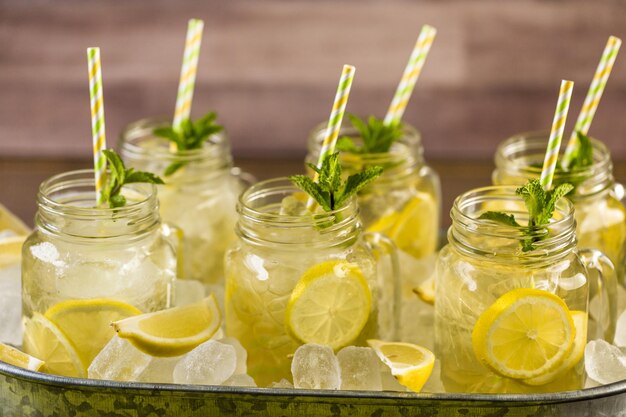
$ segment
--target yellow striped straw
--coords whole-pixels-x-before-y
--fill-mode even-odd
[[[344,65],[342,71],[332,109],[329,119],[325,135],[320,152],[317,166],[321,167],[323,161],[326,157],[334,152],[340,129],[345,111],[356,69],[350,65]],[[307,203],[307,208],[312,209],[316,202],[310,197]],[[319,180],[319,175],[315,172],[314,181]]]
[[[106,147],[105,124],[103,101],[102,76],[101,69],[100,49],[96,47],[87,48],[90,99],[93,148],[94,166],[95,188],[98,206],[103,203],[103,197],[102,193],[106,177],[106,159],[103,152]]]
[[[571,135],[562,159],[562,163],[564,167],[568,166],[574,154],[578,147],[578,140],[576,131],[581,131],[583,134],[587,135],[594,116],[611,72],[622,42],[621,39],[611,35],[608,40],[600,60],[586,96],[581,110],[577,119],[574,130]]]
[[[174,130],[180,131],[183,120],[190,118],[191,109],[199,56],[204,24],[202,20],[198,19],[190,19],[188,23],[188,28],[187,32],[183,58],[177,95],[175,112],[172,126]],[[175,151],[177,146],[172,142]]]
[[[574,84],[572,81],[562,80],[559,95],[545,157],[540,179],[540,183],[545,190],[549,190],[552,185],[552,181],[558,157],[565,124],[569,107]]]
[[[400,122],[407,106],[414,88],[425,62],[437,32],[435,28],[428,25],[424,25],[421,30],[415,45],[391,103],[383,123],[387,125],[395,124]]]

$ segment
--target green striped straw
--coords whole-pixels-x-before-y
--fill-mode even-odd
[[[335,148],[350,92],[354,76],[356,70],[354,66],[348,65],[344,65],[342,71],[334,101],[327,126],[318,161],[317,166],[321,167],[324,160],[327,156],[333,153]],[[315,202],[311,197],[307,202],[307,208],[311,210],[315,206]],[[315,172],[314,181],[319,180],[319,175]]]
[[[425,62],[437,32],[435,28],[428,25],[424,25],[421,30],[415,45],[398,86],[384,120],[385,125],[396,124],[400,122],[410,99],[414,88]]]
[[[574,154],[578,147],[578,137],[576,132],[579,131],[587,135],[594,116],[611,72],[622,42],[622,40],[612,35],[608,40],[591,83],[581,110],[577,119],[574,130],[571,135],[562,159],[562,164],[565,169],[570,164]]]
[[[191,109],[201,43],[204,23],[199,19],[191,19],[188,23],[188,27],[179,83],[174,118],[172,127],[176,131],[180,131],[183,120],[190,118]]]
[[[101,70],[100,49],[97,47],[89,47],[87,51],[90,100],[93,147],[94,170],[96,199],[97,205],[103,204],[103,191],[106,178],[106,159],[103,152],[106,147],[105,124],[103,101],[102,76]]]
[[[562,80],[559,95],[545,157],[540,179],[540,183],[545,190],[549,190],[551,187],[564,129],[574,84],[572,81]]]

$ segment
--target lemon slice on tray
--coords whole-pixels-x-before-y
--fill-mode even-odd
[[[289,300],[286,312],[286,321],[288,330],[291,335],[303,343],[313,343],[327,345],[336,350],[353,342],[359,335],[368,321],[371,307],[371,290],[361,270],[356,264],[341,260],[333,260],[320,263],[307,270],[296,284]]]
[[[435,357],[431,351],[423,347],[414,344],[398,342],[386,342],[372,339],[367,342],[377,355],[391,370],[392,375],[397,379],[399,383],[415,392],[420,392],[420,391],[432,373]]]
[[[511,378],[528,380],[549,374],[563,365],[573,349],[576,330],[574,321],[565,302],[559,297],[546,291],[534,289],[522,288],[507,292],[482,313],[475,325],[472,334],[472,341],[474,352],[479,360],[498,374]]]
[[[65,376],[74,377],[86,377],[86,365],[81,359],[73,345],[56,325],[39,313],[34,313],[33,317],[26,321],[24,333],[23,348],[26,353],[39,359],[45,362],[43,370],[49,373]]]
[[[39,371],[44,364],[44,362],[32,356],[20,351],[17,349],[2,343],[0,343],[0,360],[9,364],[33,371]]]
[[[112,322],[132,316],[138,315],[142,312],[133,306],[123,302],[110,299],[99,298],[101,299],[68,300],[56,304],[45,313],[45,317],[55,324],[69,340],[75,348],[83,363],[88,366],[101,350],[115,334],[114,330],[110,326]]]
[[[138,349],[147,354],[159,357],[166,357],[179,356],[190,351],[213,336],[219,328],[221,323],[221,317],[217,302],[213,294],[195,303],[131,317],[111,323],[120,338],[125,338]]]

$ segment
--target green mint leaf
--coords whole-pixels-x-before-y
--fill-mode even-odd
[[[514,215],[510,214],[511,215],[501,212],[492,211],[488,211],[483,213],[479,217],[479,219],[495,221],[496,222],[504,224],[509,226],[520,227],[520,226],[515,219]]]
[[[321,172],[320,168],[319,168],[315,165],[311,163],[307,163],[308,167],[312,169],[314,171],[319,175]]]
[[[315,182],[309,177],[305,175],[294,175],[288,177],[296,186],[308,194],[326,211],[330,211],[333,209],[332,207],[330,194],[321,188],[319,184]]]
[[[159,177],[149,172],[137,171],[133,171],[131,168],[127,173],[125,184],[132,183],[145,183],[160,184],[164,184],[163,180]]]
[[[524,199],[529,215],[529,227],[539,225],[544,223],[537,223],[542,214],[544,205],[547,200],[547,195],[539,181],[540,180],[530,180],[527,184],[517,189],[515,193],[519,195]]]
[[[545,201],[540,215],[537,222],[538,225],[544,224],[548,224],[553,215],[557,201],[563,197],[571,191],[574,187],[570,183],[565,183],[559,185],[552,190],[546,193],[546,201]]]
[[[132,168],[126,169],[122,159],[115,151],[105,149],[103,152],[107,160],[107,166],[108,170],[106,182],[103,191],[104,200],[108,203],[111,208],[123,207],[126,203],[126,198],[120,194],[123,186],[128,183],[135,182],[146,182],[160,184],[164,182],[158,177],[150,173],[141,171],[135,171]]]
[[[352,138],[347,136],[343,136],[338,139],[336,144],[335,149],[339,151],[353,153],[361,153],[362,149],[356,146]]]
[[[403,125],[400,123],[386,125],[382,119],[370,116],[366,122],[354,115],[348,113],[348,117],[353,127],[358,131],[362,141],[362,146],[357,146],[352,138],[348,137],[342,137],[338,143],[337,149],[354,153],[383,153],[389,151],[393,143],[402,137],[403,133]]]
[[[339,158],[339,153],[333,153],[325,158],[319,172],[319,176],[318,183],[322,189],[332,194],[334,191],[338,190],[341,184],[341,174],[342,170]]]
[[[216,123],[217,116],[215,112],[209,112],[194,122],[189,119],[182,120],[180,131],[176,131],[171,127],[162,127],[154,129],[153,134],[167,139],[175,144],[178,151],[198,149],[202,148],[204,142],[210,139],[211,135],[215,134],[223,130],[222,126]],[[187,164],[181,161],[174,161],[164,171],[165,176],[171,175]]]
[[[383,168],[379,166],[367,167],[364,171],[349,176],[344,185],[342,191],[338,197],[336,203],[339,208],[352,196],[358,192],[383,173]]]
[[[593,165],[593,148],[590,140],[588,136],[579,131],[576,131],[578,141],[578,145],[576,150],[572,156],[569,162],[568,166],[568,170],[579,169],[587,167]]]

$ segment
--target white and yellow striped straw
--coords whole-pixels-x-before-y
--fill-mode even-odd
[[[586,96],[581,110],[577,119],[574,130],[571,135],[562,160],[563,167],[567,167],[571,161],[572,157],[578,146],[578,140],[576,132],[579,131],[587,136],[591,124],[609,77],[621,45],[621,39],[610,35],[600,60]]]
[[[105,125],[103,101],[102,76],[101,70],[100,49],[96,47],[87,48],[90,101],[93,147],[95,187],[98,206],[103,203],[103,197],[102,193],[106,177],[106,158],[103,152],[106,147]]]
[[[415,45],[391,103],[384,120],[385,125],[395,124],[400,122],[407,106],[416,83],[421,72],[437,32],[435,28],[428,25],[424,25],[421,30]]]
[[[204,24],[202,20],[196,19],[189,19],[188,26],[178,89],[177,95],[175,112],[172,126],[175,131],[180,131],[183,120],[190,118],[191,109],[199,56]]]
[[[572,81],[562,80],[560,88],[559,96],[552,125],[550,136],[547,147],[543,166],[540,178],[540,183],[545,190],[549,190],[552,185],[552,181],[558,157],[565,124],[572,94],[574,84]]]
[[[319,156],[317,167],[321,167],[324,160],[327,156],[333,153],[335,148],[346,107],[355,73],[355,67],[350,65],[344,65],[342,71],[334,101]],[[310,197],[307,203],[307,208],[311,209],[315,205],[315,201]],[[318,181],[319,175],[315,172],[314,181]]]

